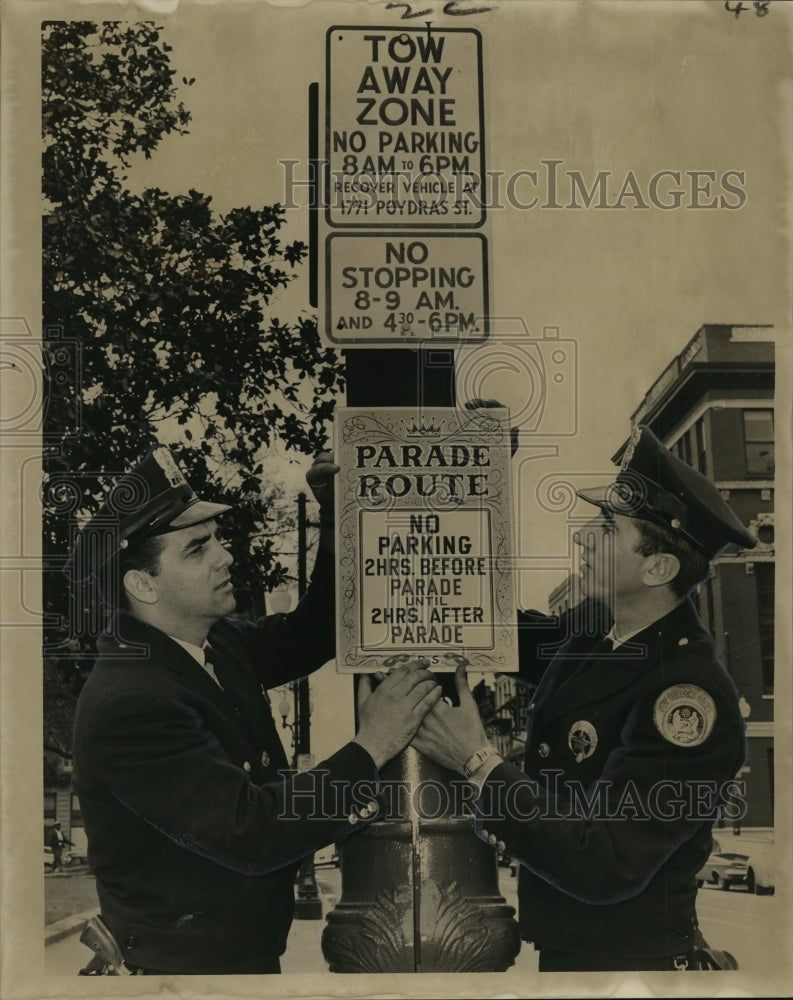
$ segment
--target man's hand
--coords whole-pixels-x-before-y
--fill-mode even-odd
[[[339,471],[339,466],[334,463],[334,456],[332,452],[323,452],[316,456],[312,465],[306,473],[306,481],[319,505],[320,519],[320,548],[332,553],[334,549],[334,479]]]
[[[390,672],[373,693],[370,677],[364,674],[359,678],[358,697],[359,729],[355,739],[372,757],[378,770],[410,742],[422,720],[438,701],[442,691],[423,660],[408,662]]]
[[[334,456],[332,452],[323,452],[316,456],[312,465],[306,473],[306,481],[319,505],[321,516],[329,515],[332,520],[334,505],[334,478],[339,471],[339,466],[334,463]]]
[[[455,672],[455,682],[460,704],[454,708],[444,701],[438,701],[424,719],[411,743],[420,752],[448,769],[462,773],[465,764],[473,754],[489,742],[480,718],[478,707],[469,689],[465,665],[461,664]]]

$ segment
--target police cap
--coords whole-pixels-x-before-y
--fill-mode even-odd
[[[112,558],[131,544],[207,521],[229,510],[230,506],[200,499],[189,484],[168,447],[160,445],[150,449],[142,460],[128,473],[120,477],[108,494],[100,510],[78,534],[65,571],[79,581],[93,575]]]
[[[678,534],[711,560],[727,545],[733,543],[745,548],[754,548],[758,541],[739,520],[710,480],[665,448],[648,427],[639,424],[633,431],[622,459],[621,469],[614,481],[604,487],[576,492],[582,499],[605,510],[659,524]]]

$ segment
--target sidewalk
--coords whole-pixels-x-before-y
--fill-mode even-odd
[[[86,920],[98,912],[98,902],[93,878],[90,874],[87,864],[72,864],[64,870],[55,872],[45,871],[45,944],[53,943],[74,932],[81,929]]]
[[[287,942],[287,949],[281,960],[283,974],[322,973],[328,972],[328,966],[322,953],[321,944],[321,936],[326,924],[326,916],[336,905],[341,895],[341,873],[339,868],[323,868],[315,872],[317,883],[322,904],[322,919],[309,920],[295,919],[292,924]]]

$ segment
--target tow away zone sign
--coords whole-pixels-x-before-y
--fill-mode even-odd
[[[484,180],[485,176],[481,36],[474,29],[400,29],[343,26],[330,28],[326,37],[326,173],[327,223],[332,226],[474,228],[484,223]]]

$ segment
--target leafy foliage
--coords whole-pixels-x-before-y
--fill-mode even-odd
[[[255,610],[264,586],[277,584],[285,572],[277,558],[277,538],[284,525],[284,495],[262,480],[262,455],[273,442],[306,454],[323,447],[342,374],[337,354],[321,345],[314,317],[302,316],[289,323],[269,315],[275,295],[292,281],[308,252],[303,241],[283,241],[284,209],[279,205],[235,208],[222,216],[213,210],[211,197],[194,190],[174,195],[152,187],[137,195],[123,184],[136,156],[150,157],[164,136],[186,133],[191,118],[179,98],[162,29],[150,23],[47,22],[42,29],[43,303],[45,342],[51,364],[66,347],[69,361],[48,384],[45,439],[54,442],[45,455],[44,551],[58,557],[68,551],[76,515],[96,511],[108,475],[128,470],[157,439],[171,445],[198,494],[234,505],[232,544],[239,607]],[[52,657],[74,674],[89,637],[77,628],[78,652],[73,649],[76,622],[97,618],[87,607],[70,619],[65,581],[52,572],[45,587],[46,609],[57,623],[47,634]]]

